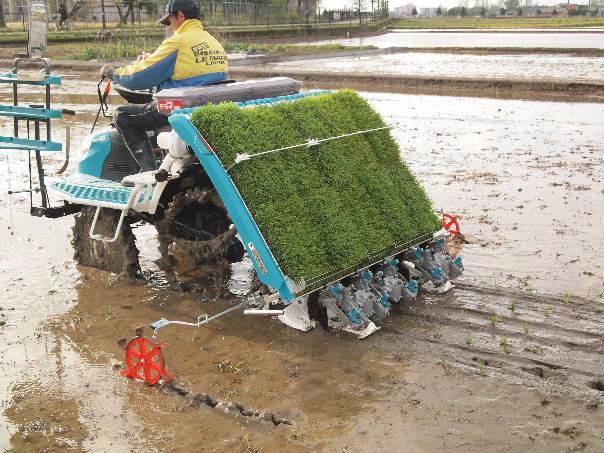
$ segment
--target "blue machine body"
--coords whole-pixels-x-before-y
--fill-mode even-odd
[[[112,148],[110,133],[107,131],[101,131],[91,136],[90,145],[86,154],[82,156],[78,166],[78,172],[84,174],[100,178],[102,173],[103,165],[110,153]]]

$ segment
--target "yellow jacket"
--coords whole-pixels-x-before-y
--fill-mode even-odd
[[[188,19],[148,57],[142,60],[115,70],[113,78],[118,84],[132,90],[139,90],[157,87],[159,89],[194,86],[202,86],[212,82],[226,80],[228,67],[226,52],[220,43],[204,29],[200,21],[196,19]]]

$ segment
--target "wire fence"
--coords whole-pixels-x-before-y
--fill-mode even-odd
[[[359,21],[359,14],[355,11],[318,11],[310,4],[311,11],[306,9],[307,3],[302,2],[300,8],[291,9],[280,5],[249,3],[221,2],[199,2],[205,26],[260,26],[267,27],[281,25],[304,25],[309,27],[349,21]],[[108,5],[83,6],[73,11],[49,11],[49,30],[101,30],[119,28],[143,28],[162,27],[156,21],[164,14],[165,6],[158,2],[129,2],[120,3],[116,2]],[[28,26],[28,8],[22,5],[8,11],[5,5],[0,12],[0,31],[26,31]],[[382,17],[381,15],[362,12],[360,21],[368,22]]]

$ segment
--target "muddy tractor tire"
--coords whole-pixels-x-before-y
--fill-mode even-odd
[[[244,252],[243,246],[236,236],[236,232],[220,199],[213,189],[196,187],[176,194],[165,211],[163,219],[155,223],[157,230],[161,257],[157,262],[158,266],[185,290],[194,292],[200,289],[206,289],[208,285],[218,288],[230,277],[230,263],[240,261]]]
[[[135,237],[129,224],[124,220],[121,233],[116,241],[107,243],[90,238],[89,231],[97,208],[86,206],[75,217],[72,244],[74,248],[74,258],[78,264],[99,269],[134,278],[142,277],[138,259],[139,253],[135,243]],[[105,236],[113,236],[118,223],[120,212],[109,209],[103,209],[99,215],[95,231]]]

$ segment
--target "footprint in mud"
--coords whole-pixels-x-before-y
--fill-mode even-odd
[[[526,372],[530,374],[532,374],[540,378],[544,378],[545,374],[543,368],[537,366],[533,367],[531,367],[521,366],[521,369]]]
[[[601,379],[594,379],[589,383],[589,387],[595,390],[597,390],[601,392],[604,392],[604,381]]]

